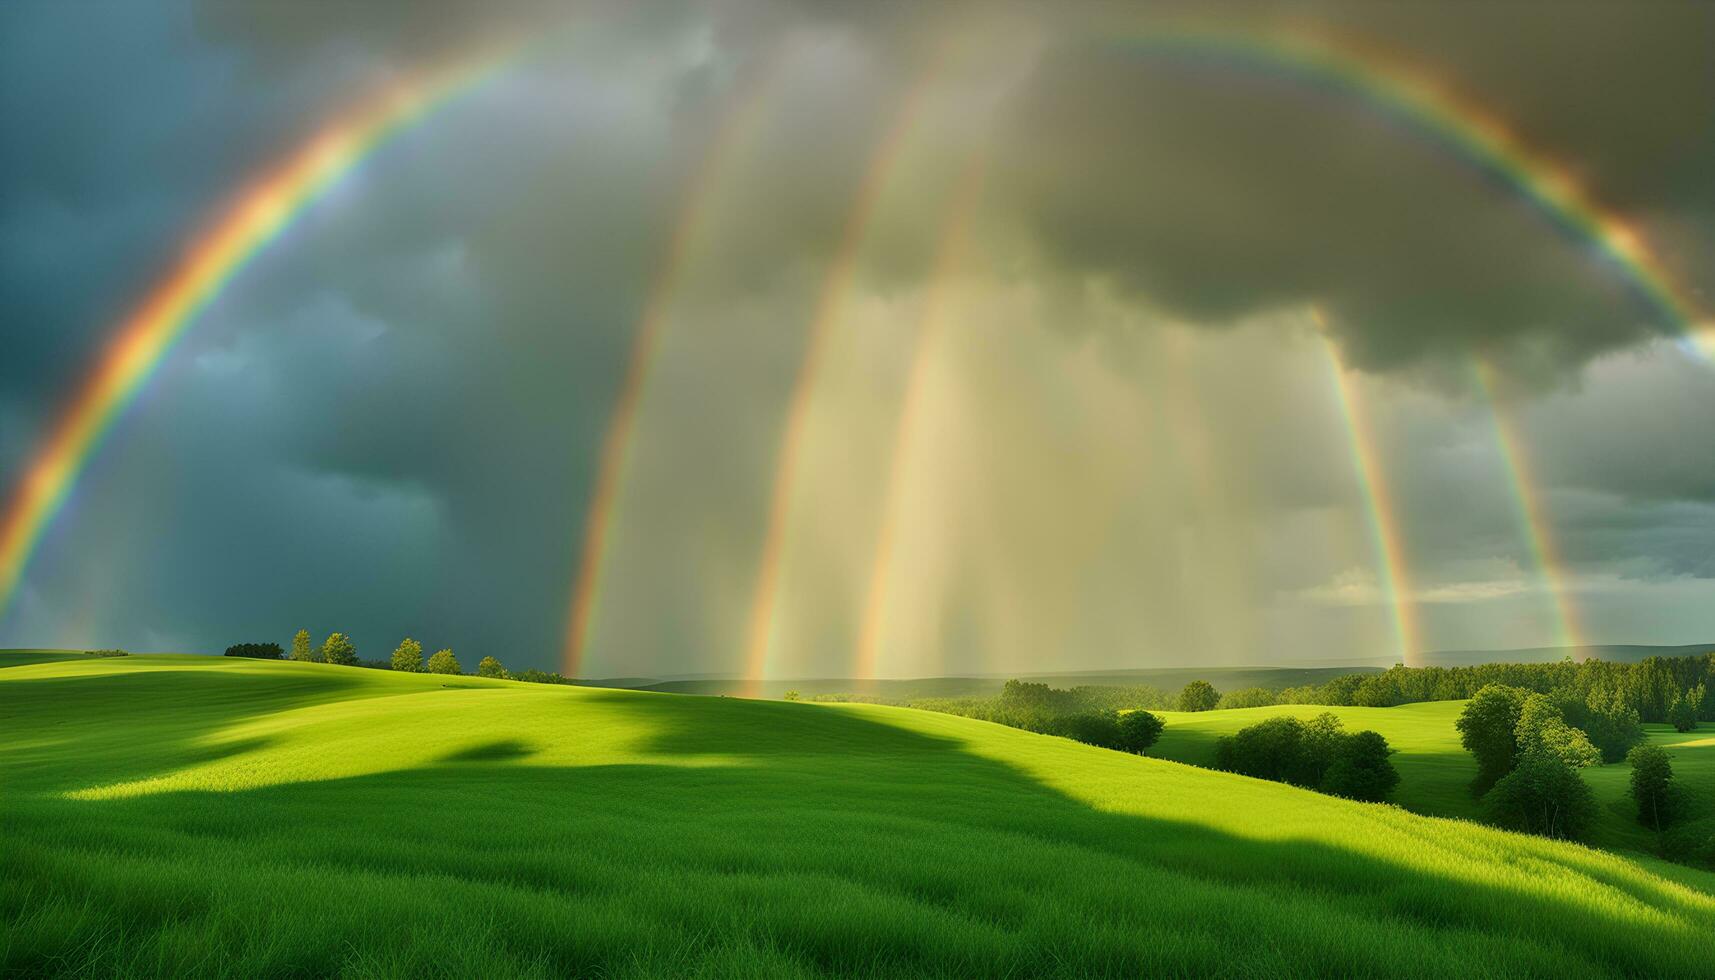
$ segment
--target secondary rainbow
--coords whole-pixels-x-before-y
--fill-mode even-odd
[[[774,627],[777,599],[797,477],[810,414],[829,339],[856,276],[858,261],[871,219],[909,131],[917,118],[927,84],[935,69],[933,62],[906,92],[901,105],[869,159],[859,183],[843,231],[821,285],[812,315],[800,365],[793,383],[772,480],[756,583],[753,589],[744,648],[745,695],[756,696],[765,673]]]
[[[889,599],[895,546],[906,490],[909,457],[914,447],[928,381],[929,367],[952,283],[964,257],[968,228],[983,188],[987,162],[986,147],[978,148],[960,176],[940,232],[932,273],[925,290],[922,316],[913,349],[896,422],[874,552],[859,625],[853,677],[866,686],[876,679]]]
[[[1345,426],[1352,463],[1366,507],[1383,597],[1391,612],[1398,662],[1410,665],[1414,655],[1422,650],[1422,640],[1404,547],[1404,537],[1367,415],[1357,404],[1357,397],[1333,339],[1328,333],[1325,319],[1320,310],[1313,310],[1312,315],[1319,328],[1337,399]]]
[[[634,330],[633,345],[599,452],[595,481],[587,509],[562,643],[562,671],[571,678],[581,676],[603,581],[609,537],[616,516],[639,413],[659,353],[661,337],[678,292],[691,244],[701,231],[710,195],[742,135],[752,132],[760,116],[760,109],[776,86],[784,63],[778,50],[757,65],[740,82],[690,180]]]
[[[63,507],[103,437],[134,399],[175,343],[246,265],[290,228],[298,217],[394,135],[409,128],[515,60],[526,48],[507,44],[447,69],[389,86],[314,135],[309,141],[238,194],[224,215],[186,249],[184,258],[122,323],[27,467],[0,516],[0,618],[8,611],[26,567],[47,527]]]
[[[1602,204],[1568,167],[1533,148],[1495,114],[1383,49],[1349,39],[1289,32],[1264,36],[1194,28],[1143,32],[1117,41],[1118,49],[1137,55],[1258,75],[1351,100],[1411,134],[1419,136],[1484,177],[1506,187],[1540,213],[1557,232],[1619,270],[1632,291],[1674,335],[1679,345],[1707,360],[1715,360],[1715,332],[1700,316],[1700,306],[1652,248],[1637,224]]]
[[[1565,565],[1547,515],[1542,493],[1534,477],[1529,458],[1515,425],[1498,399],[1493,369],[1487,361],[1479,359],[1474,362],[1474,373],[1479,387],[1487,402],[1496,445],[1505,467],[1510,495],[1534,563],[1550,601],[1558,632],[1557,646],[1576,649],[1584,647],[1587,641],[1566,583]]]

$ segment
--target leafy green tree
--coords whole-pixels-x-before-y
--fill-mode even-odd
[[[321,658],[325,663],[351,666],[357,664],[358,660],[356,648],[350,639],[343,633],[336,632],[331,634],[323,644],[321,650]]]
[[[800,692],[795,689],[791,689],[784,692],[783,699],[787,701],[798,701],[800,698]]]
[[[1387,799],[1400,779],[1388,758],[1392,751],[1384,737],[1374,731],[1364,730],[1342,738],[1319,787],[1323,792],[1352,799],[1379,802]]]
[[[1630,784],[1631,793],[1638,806],[1640,822],[1660,832],[1673,818],[1674,789],[1671,764],[1667,753],[1659,746],[1646,743],[1635,747],[1626,756],[1631,767]]]
[[[392,670],[403,672],[423,672],[423,653],[421,643],[407,636],[392,653],[390,664]]]
[[[1520,756],[1512,770],[1499,780],[1482,799],[1491,819],[1504,827],[1556,838],[1575,839],[1582,837],[1596,817],[1597,811],[1594,795],[1577,770],[1553,752],[1533,751]]]
[[[1390,707],[1402,703],[1403,699],[1395,675],[1391,672],[1366,677],[1360,682],[1352,696],[1352,703],[1357,706],[1374,707]]]
[[[1706,688],[1704,684],[1699,683],[1688,690],[1687,699],[1691,704],[1694,720],[1712,720],[1710,699],[1706,696]]]
[[[1218,704],[1221,709],[1262,707],[1273,706],[1278,702],[1275,692],[1263,687],[1254,686],[1224,693],[1220,698]]]
[[[1688,696],[1675,694],[1669,704],[1666,714],[1666,719],[1678,732],[1688,732],[1697,729],[1697,708]]]
[[[485,656],[478,662],[477,671],[477,676],[498,679],[509,679],[509,674],[500,662],[493,655]]]
[[[1160,717],[1148,711],[1139,709],[1131,711],[1119,716],[1119,741],[1117,746],[1118,750],[1139,754],[1143,753],[1157,741],[1164,727],[1164,723]]]
[[[1297,719],[1289,716],[1276,716],[1241,729],[1233,735],[1218,739],[1216,749],[1216,760],[1218,768],[1258,778],[1286,782],[1297,782],[1306,772],[1304,757],[1304,724]]]
[[[462,674],[462,669],[451,649],[442,649],[431,656],[427,664],[427,672],[439,674]]]
[[[1532,694],[1526,698],[1521,707],[1515,738],[1518,751],[1523,754],[1542,752],[1553,755],[1573,769],[1579,769],[1601,763],[1601,754],[1580,730],[1565,723],[1560,710],[1549,697],[1541,694]]]
[[[293,637],[290,657],[291,661],[310,662],[317,659],[317,651],[312,648],[309,633],[304,629],[300,629]]]
[[[1480,794],[1491,787],[1514,767],[1518,752],[1516,734],[1523,705],[1530,692],[1523,689],[1500,684],[1489,684],[1480,689],[1470,700],[1455,723],[1463,746],[1476,758],[1479,773],[1472,787]]]
[[[1217,707],[1220,699],[1219,693],[1209,682],[1202,680],[1194,680],[1186,685],[1179,694],[1177,704],[1178,710],[1192,712],[1212,710]]]
[[[1629,704],[1619,690],[1593,686],[1586,697],[1583,722],[1580,726],[1600,751],[1604,762],[1616,762],[1626,758],[1627,751],[1642,741],[1644,737],[1637,710]]]
[[[241,643],[230,646],[224,651],[224,656],[257,659],[268,659],[275,660],[282,659],[284,652],[279,644],[271,642],[263,643]]]

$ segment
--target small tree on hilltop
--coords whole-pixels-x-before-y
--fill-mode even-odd
[[[1668,755],[1660,746],[1642,743],[1628,753],[1627,760],[1632,769],[1630,780],[1631,793],[1638,806],[1640,822],[1660,832],[1673,818],[1673,790],[1671,765]]]
[[[441,674],[462,674],[462,669],[451,649],[442,649],[431,656],[427,665],[427,672]]]
[[[1164,723],[1161,718],[1145,710],[1138,709],[1120,715],[1118,720],[1119,736],[1116,747],[1122,751],[1141,754],[1156,742],[1164,727]]]
[[[316,651],[312,648],[310,637],[306,629],[301,629],[293,636],[290,660],[304,662],[310,662],[316,660]]]
[[[481,677],[500,679],[507,679],[509,675],[501,663],[494,657],[490,655],[482,658],[477,665],[477,675]]]
[[[800,692],[795,689],[791,689],[784,692],[783,699],[787,701],[796,701],[800,700]]]
[[[407,636],[392,653],[391,660],[391,669],[395,671],[408,672],[421,672],[423,668],[423,655],[421,643]]]
[[[329,636],[322,646],[322,659],[325,663],[351,666],[358,662],[356,647],[344,633],[335,632]]]
[[[1177,704],[1178,710],[1190,712],[1213,710],[1220,701],[1220,694],[1209,682],[1202,680],[1194,680],[1186,685],[1179,695]]]

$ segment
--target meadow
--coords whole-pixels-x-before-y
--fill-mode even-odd
[[[1347,731],[1369,729],[1381,733],[1396,752],[1390,759],[1401,777],[1392,801],[1415,812],[1438,816],[1481,819],[1481,803],[1469,790],[1478,769],[1473,758],[1461,745],[1455,723],[1466,701],[1435,701],[1380,708],[1295,705],[1189,712],[1155,711],[1167,724],[1160,739],[1150,750],[1150,755],[1202,766],[1214,765],[1216,739],[1269,717],[1284,715],[1306,720],[1327,711],[1341,719]],[[1629,795],[1629,766],[1620,762],[1585,769],[1581,773],[1596,795],[1600,813],[1588,843],[1605,848],[1648,852],[1653,844],[1653,832],[1637,823],[1635,804]],[[1709,726],[1683,734],[1664,724],[1644,724],[1647,740],[1668,750],[1677,783],[1686,794],[1686,813],[1715,813],[1715,731]]]
[[[178,656],[42,662],[0,669],[0,916],[0,972],[85,975],[962,976],[1078,975],[1712,976],[1715,877],[1663,869],[1629,857],[1079,744],[955,716],[876,705],[767,702],[378,671],[321,664]]]

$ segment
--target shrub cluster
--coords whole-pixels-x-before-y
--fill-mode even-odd
[[[85,650],[85,656],[105,658],[123,657],[130,656],[127,651],[120,649]]]
[[[1479,772],[1472,789],[1480,795],[1491,819],[1503,826],[1552,837],[1574,839],[1582,837],[1597,816],[1595,797],[1578,770],[1600,763],[1603,754],[1580,729],[1568,723],[1555,697],[1504,684],[1490,684],[1475,692],[1456,723],[1463,746],[1475,756]]]
[[[1291,784],[1347,798],[1372,801],[1386,800],[1400,779],[1388,758],[1392,751],[1383,736],[1371,730],[1346,734],[1339,718],[1328,712],[1306,722],[1292,717],[1273,717],[1243,729],[1217,742],[1217,767],[1228,771]]]
[[[979,719],[1043,734],[1055,735],[1106,748],[1139,754],[1155,742],[1163,726],[1159,717],[1134,706],[1123,708],[1112,706],[1115,699],[1106,688],[1055,689],[1046,684],[1010,679],[996,698],[931,698],[908,701],[908,706]]]
[[[277,643],[266,642],[262,643],[241,643],[230,646],[224,651],[224,656],[245,658],[278,660],[284,658],[284,649]]]

